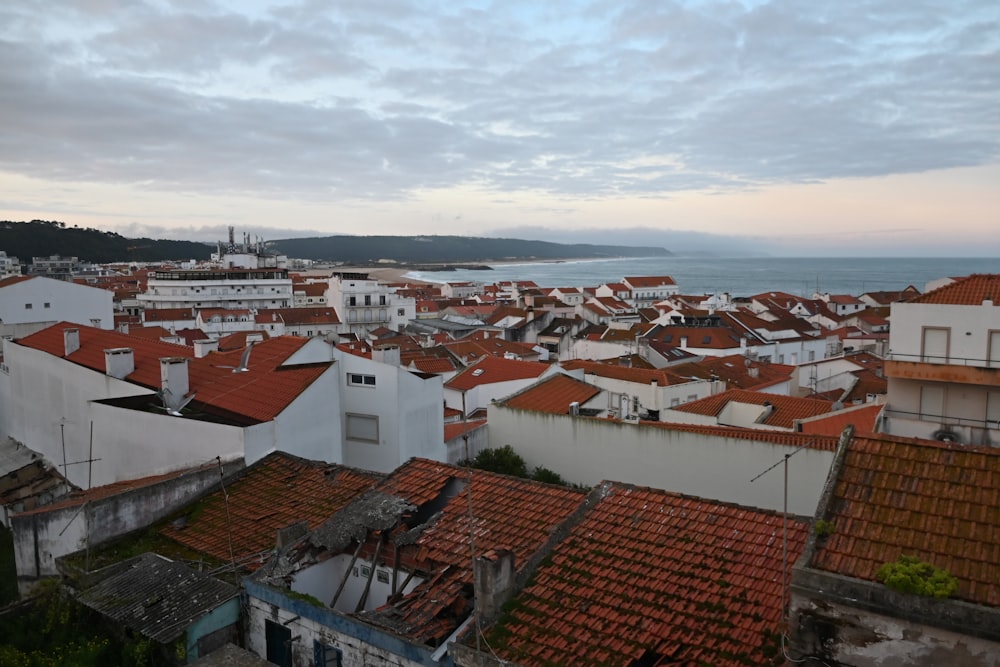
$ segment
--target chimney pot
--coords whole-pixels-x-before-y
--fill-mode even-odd
[[[161,389],[168,389],[176,397],[182,397],[187,395],[190,389],[189,384],[188,361],[187,357],[165,357],[160,359],[161,377]]]
[[[123,379],[135,371],[134,357],[134,353],[132,348],[113,348],[104,350],[105,355],[106,375],[119,379]]]

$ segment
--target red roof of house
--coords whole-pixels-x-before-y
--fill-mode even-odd
[[[315,324],[338,324],[340,320],[335,309],[330,306],[323,307],[302,307],[259,310],[254,320],[258,323],[265,323],[281,320],[288,326]]]
[[[670,370],[678,375],[708,379],[715,377],[725,382],[728,388],[751,389],[764,385],[772,385],[777,382],[786,381],[790,379],[795,367],[783,364],[767,363],[751,360],[738,353],[721,357],[707,357],[699,361],[693,361],[671,366]]]
[[[801,432],[808,434],[821,434],[833,436],[839,436],[848,425],[852,425],[857,433],[874,433],[878,418],[885,406],[878,404],[867,404],[856,407],[850,407],[825,415],[801,421]]]
[[[848,444],[843,463],[822,518],[832,523],[835,531],[817,548],[811,567],[873,582],[877,571],[884,563],[896,561],[901,555],[910,555],[946,570],[958,579],[957,597],[968,602],[996,607],[1000,605],[1000,498],[1000,449],[902,439],[881,436],[853,438]]]
[[[196,320],[196,315],[193,309],[189,308],[169,308],[165,309],[145,309],[142,313],[142,320],[148,323],[183,320]]]
[[[382,474],[301,459],[279,451],[269,455],[244,471],[237,480],[227,482],[228,508],[222,491],[209,495],[195,504],[187,515],[187,521],[169,524],[160,529],[160,534],[189,548],[225,562],[230,562],[229,537],[231,533],[237,564],[254,571],[268,558],[275,547],[276,531],[304,520],[310,529],[317,529],[328,517],[384,478]]]
[[[782,623],[783,561],[783,515],[619,483],[606,484],[606,494],[536,571],[530,584],[518,595],[498,622],[486,631],[486,642],[497,656],[526,667],[556,665],[760,665],[775,664],[776,638]],[[809,524],[793,517],[787,521],[788,571],[803,549]]]
[[[982,305],[984,301],[991,300],[993,306],[1000,306],[1000,274],[972,274],[919,296],[910,299],[904,303],[938,304],[951,305]]]
[[[448,442],[457,438],[464,434],[485,426],[488,420],[482,419],[480,420],[474,420],[466,422],[459,422],[449,423],[444,425],[444,441]]]
[[[6,287],[12,285],[26,281],[35,278],[36,276],[23,276],[13,276],[5,278],[0,281],[0,288]]]
[[[504,401],[505,407],[557,414],[568,414],[570,403],[576,403],[583,404],[599,394],[601,389],[561,373],[512,396]]]
[[[671,410],[717,417],[730,402],[748,403],[762,406],[769,402],[774,409],[768,417],[760,423],[780,428],[792,428],[797,420],[832,412],[832,402],[826,401],[735,389],[718,394],[672,407]]]
[[[623,281],[635,289],[642,288],[652,288],[672,285],[676,285],[674,279],[669,276],[640,276],[636,277],[625,277]]]
[[[19,344],[63,358],[64,346],[63,329],[74,328],[79,331],[80,348],[65,358],[69,361],[102,373],[106,371],[105,349],[132,347],[135,369],[126,380],[156,391],[161,387],[160,357],[185,357],[190,359],[188,369],[190,391],[196,393],[197,406],[212,413],[211,408],[225,415],[259,421],[269,421],[280,413],[329,367],[328,363],[281,367],[282,363],[310,340],[306,338],[276,337],[254,345],[247,372],[234,373],[233,369],[239,366],[242,350],[227,352],[214,352],[200,359],[192,359],[193,348],[84,326],[62,322],[20,339]]]
[[[519,380],[536,379],[552,366],[541,362],[525,361],[489,356],[483,356],[475,363],[466,368],[446,383],[445,387],[459,391],[466,391],[480,385]]]
[[[394,472],[377,488],[383,492],[401,497],[418,507],[441,497],[450,481],[460,480],[464,483],[460,491],[446,500],[439,517],[415,539],[416,561],[422,571],[431,573],[429,578],[400,600],[388,603],[365,619],[377,623],[383,619],[394,629],[421,643],[439,643],[454,631],[466,611],[472,579],[470,541],[470,513],[474,518],[476,555],[501,547],[515,552],[515,567],[520,570],[532,555],[545,543],[553,530],[576,510],[585,497],[582,491],[468,468],[462,468],[415,457]]]
[[[622,381],[648,385],[655,382],[660,386],[666,386],[672,384],[680,384],[690,381],[686,378],[665,370],[631,367],[586,360],[569,360],[560,363],[565,370],[574,370],[583,369],[585,373]]]

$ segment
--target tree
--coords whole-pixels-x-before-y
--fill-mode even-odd
[[[527,465],[523,458],[515,452],[511,445],[507,444],[497,449],[489,448],[482,450],[470,463],[471,467],[497,473],[521,477],[528,477]]]

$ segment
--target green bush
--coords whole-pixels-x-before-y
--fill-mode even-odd
[[[515,452],[512,446],[508,444],[496,449],[488,448],[481,451],[471,462],[471,467],[497,473],[521,477],[528,477],[527,465],[523,458]]]
[[[945,570],[936,567],[913,556],[901,555],[897,561],[883,564],[876,573],[876,579],[891,589],[899,592],[908,593],[937,598],[946,598],[955,593],[958,587],[957,579]]]

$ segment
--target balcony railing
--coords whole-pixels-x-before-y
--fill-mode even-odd
[[[1000,369],[1000,359],[969,358],[952,356],[953,355],[942,356],[922,354],[910,354],[894,352],[890,351],[886,357],[887,360],[894,361],[917,363],[927,363],[945,365],[953,365],[983,368],[996,368]]]
[[[906,411],[887,407],[882,414],[884,418],[894,418],[933,423],[955,427],[965,427],[980,428],[992,430],[1000,430],[1000,421],[994,420],[968,418],[951,415],[937,415],[926,413]]]

